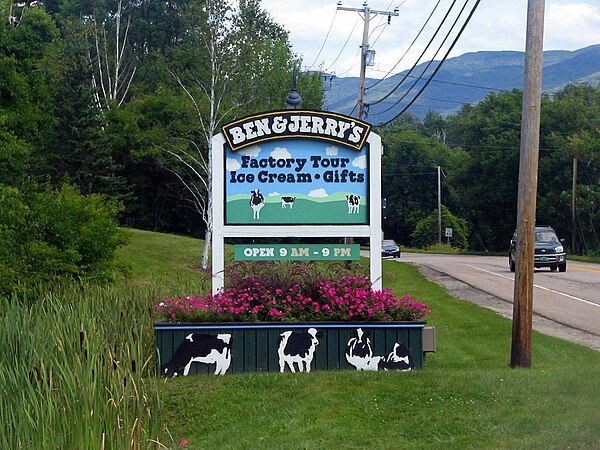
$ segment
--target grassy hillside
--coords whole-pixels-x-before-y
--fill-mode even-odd
[[[152,307],[156,295],[205,292],[209,289],[197,264],[203,243],[197,239],[130,230],[131,241],[119,254],[130,261],[131,273],[112,286],[48,286],[28,298],[17,298],[0,305],[0,415],[0,448],[62,448],[247,449],[470,448],[600,448],[600,352],[535,333],[533,343],[533,369],[509,369],[511,323],[493,312],[447,295],[445,289],[424,279],[415,266],[384,260],[384,285],[399,295],[411,294],[415,300],[428,302],[432,311],[427,321],[437,330],[437,353],[428,355],[426,369],[412,372],[357,372],[353,371],[211,376],[203,375],[163,380],[156,377]]]
[[[429,354],[426,369],[411,373],[324,372],[191,377],[168,380],[162,383],[160,420],[170,430],[173,447],[186,439],[188,448],[462,448],[599,448],[600,442],[600,381],[600,353],[577,345],[535,333],[533,344],[533,369],[509,369],[511,323],[492,312],[447,295],[445,289],[424,279],[414,266],[384,260],[384,286],[392,288],[397,295],[411,294],[416,300],[428,302],[432,310],[428,321],[437,331],[437,353]],[[146,266],[145,272],[151,276],[162,274],[161,280],[180,278],[194,281],[196,247],[200,252],[201,243],[193,239],[134,231],[130,246],[123,252],[136,258],[146,254],[147,262],[134,261],[134,268]]]

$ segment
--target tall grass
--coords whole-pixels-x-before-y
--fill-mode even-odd
[[[0,449],[136,449],[157,447],[162,434],[157,412],[159,404],[157,380],[155,376],[155,352],[152,337],[152,318],[149,304],[153,294],[150,289],[140,290],[138,286],[123,285],[118,288],[84,287],[71,285],[60,287],[4,302],[0,310],[0,423],[4,424],[0,437]]]

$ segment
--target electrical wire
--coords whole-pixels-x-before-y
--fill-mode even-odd
[[[346,75],[351,71],[359,64],[360,60],[359,60],[356,62],[345,71],[339,74],[338,73],[338,77],[342,77]],[[356,56],[358,56],[357,54]]]
[[[470,0],[466,0],[462,7],[459,13],[452,24],[446,35],[440,44],[433,57],[426,64],[420,74],[413,83],[396,102],[385,110],[376,112],[379,115],[384,114],[395,108],[408,95],[423,77],[429,68],[433,63],[438,54],[441,50],[446,41],[462,15],[469,1]]]
[[[334,15],[329,28],[326,35],[322,45],[312,64],[308,67],[308,70],[311,70],[313,68],[322,52],[326,43],[328,39],[334,23],[337,15],[338,9],[336,8]]]
[[[343,46],[338,54],[334,60],[326,71],[327,72],[329,72],[333,66],[337,61],[345,49],[355,29],[357,24],[360,17],[358,17],[355,22],[355,23],[350,32]]]
[[[443,175],[448,191],[455,201],[461,211],[463,215],[471,226],[471,229],[479,241],[483,249],[487,252],[488,251],[479,233],[478,233],[474,223],[469,219],[469,214],[456,194],[454,190],[450,184],[446,175],[442,167],[440,167],[441,174]]]
[[[374,87],[378,85],[390,75],[403,60],[405,56],[406,56],[422,33],[429,22],[431,18],[435,12],[441,1],[442,0],[438,0],[432,11],[423,25],[407,49],[404,53],[391,69],[387,73],[387,74],[372,85],[365,87],[365,91]],[[400,6],[406,2],[403,2]]]
[[[502,92],[508,92],[511,90],[499,88],[494,88],[486,86],[477,85],[464,83],[454,82],[442,80],[435,80],[435,79],[431,81],[434,83],[438,83],[454,85],[474,88],[491,91]],[[417,78],[416,76],[412,75],[407,77],[409,78]],[[382,71],[380,72],[384,72],[386,71]]]
[[[470,21],[479,4],[481,0],[477,0],[470,13],[448,50],[430,77],[425,83],[414,98],[410,101],[408,105],[404,108],[390,120],[378,126],[386,125],[390,123],[396,119],[410,107],[422,93],[427,87],[431,81],[442,67],[448,56],[453,49],[464,30]]]
[[[370,103],[372,105],[379,103],[392,95],[405,81],[412,72],[417,66],[431,45],[433,41],[441,29],[444,23],[447,19],[455,4],[457,0],[453,0],[453,1],[441,22],[433,35],[423,51],[417,60],[411,68],[403,77],[395,87],[387,94],[378,100]]]
[[[384,15],[381,15],[380,19],[379,17],[379,22],[373,29],[369,34],[369,42],[371,37],[378,28],[382,28],[381,32],[379,34],[375,40],[370,44],[370,47],[373,47],[381,37],[382,36],[385,29],[386,21],[388,25],[389,23],[389,17],[386,19]],[[390,8],[393,2],[393,0],[391,0],[386,9],[389,11]]]

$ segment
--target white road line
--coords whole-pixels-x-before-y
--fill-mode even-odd
[[[533,286],[540,289],[567,297],[574,300],[596,307],[600,307],[600,304],[594,303],[562,292],[551,289],[538,285],[534,284]],[[467,266],[477,270],[509,280],[514,281],[514,278],[510,277],[490,271],[471,265],[467,265]]]

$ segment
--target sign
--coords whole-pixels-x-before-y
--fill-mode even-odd
[[[452,235],[453,229],[451,228],[445,228],[445,237],[452,237]]]
[[[338,245],[334,244],[329,245],[315,244],[281,245],[277,244],[271,245],[255,245],[239,244],[234,246],[234,254],[236,260],[356,260],[360,259],[360,246],[357,244],[342,244]]]
[[[229,123],[223,127],[223,132],[231,150],[236,151],[242,148],[269,140],[286,138],[292,136],[298,138],[316,138],[347,146],[359,150],[363,147],[372,126],[355,118],[332,113],[313,111],[291,110],[270,112],[251,116]]]
[[[236,121],[223,128],[226,139],[223,174],[224,181],[225,225],[240,225],[369,224],[369,145],[364,143],[371,126],[358,120],[328,113],[300,111],[296,112],[273,112]]]
[[[270,237],[284,243],[289,238],[331,238],[368,238],[371,249],[381,249],[381,137],[371,131],[371,125],[354,118],[331,112],[302,110],[284,110],[261,113],[237,120],[224,126],[222,132],[213,137],[211,154],[214,174],[211,178],[211,194],[213,233],[212,258],[212,291],[217,294],[224,286],[225,238],[260,238],[263,243]],[[236,257],[240,259],[270,260],[289,259],[325,260],[329,259],[356,260],[360,255],[359,246],[352,244],[309,244],[287,245],[263,244],[257,245],[243,245],[236,248]],[[372,287],[376,290],[382,289],[382,261],[380,257],[370,257],[369,262]]]

